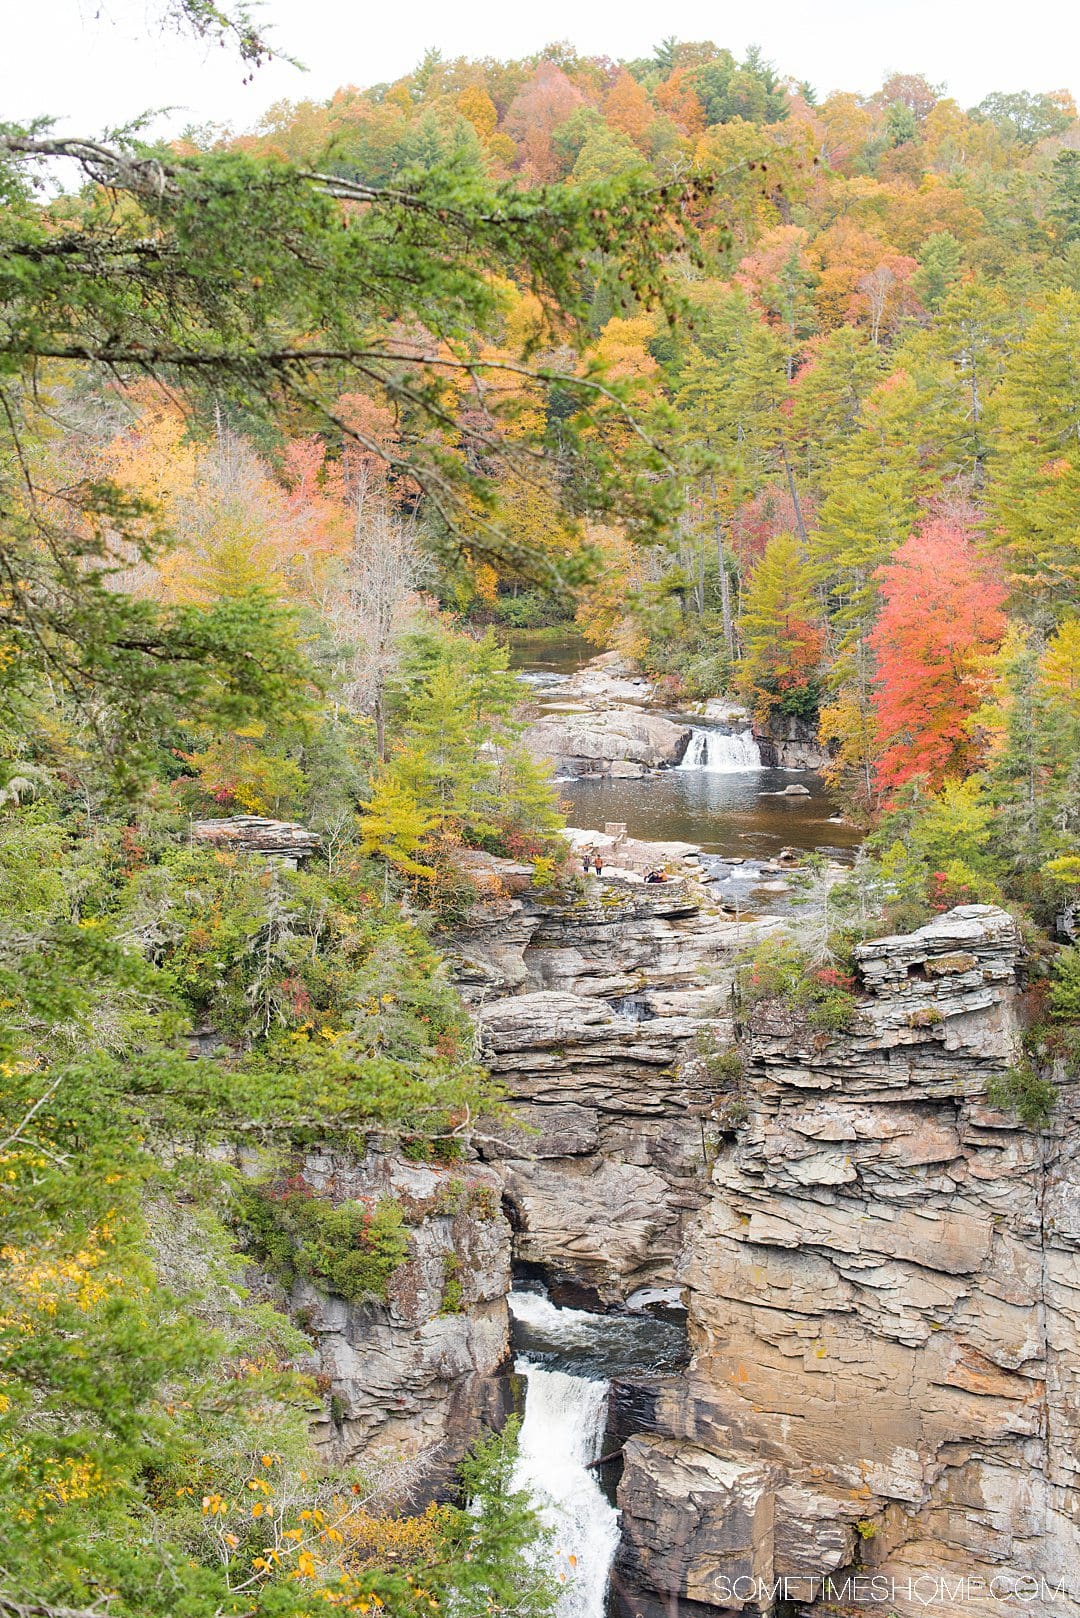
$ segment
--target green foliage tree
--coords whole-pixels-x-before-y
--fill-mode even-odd
[[[940,309],[948,293],[960,277],[962,266],[962,245],[950,231],[936,232],[924,242],[919,254],[920,267],[913,278],[914,290],[925,306],[935,313]]]
[[[819,667],[823,638],[817,619],[817,602],[810,569],[793,535],[781,535],[771,541],[752,576],[746,594],[741,623],[744,657],[742,667],[745,687],[758,709],[767,715],[772,709],[809,718],[816,713]]]
[[[1056,240],[1064,250],[1080,240],[1080,153],[1073,150],[1062,150],[1055,159],[1052,172],[1053,193],[1049,211],[1054,227]]]
[[[908,375],[899,373],[877,388],[861,407],[858,427],[834,461],[811,540],[811,555],[818,580],[830,599],[830,617],[842,651],[849,652],[870,627],[879,600],[875,572],[892,550],[908,537],[915,520],[920,479],[918,387]]]
[[[1072,608],[1080,578],[1080,376],[1077,355],[1080,344],[1080,294],[1065,289],[1050,296],[1013,349],[995,403],[996,453],[989,495],[994,522],[992,537],[1001,546],[1004,564],[1016,590],[1018,609],[1029,617],[1046,620]]]
[[[1049,94],[1021,92],[995,92],[984,98],[975,111],[978,116],[992,124],[1021,146],[1029,147],[1050,136],[1061,134],[1069,125],[1070,119],[1067,110]]]

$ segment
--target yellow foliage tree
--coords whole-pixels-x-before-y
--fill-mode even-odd
[[[432,867],[417,859],[436,823],[436,816],[422,807],[416,795],[393,769],[386,769],[376,779],[369,800],[363,805],[360,823],[362,853],[381,859],[404,875],[428,879],[435,875]]]
[[[1075,717],[1080,718],[1080,619],[1071,619],[1063,623],[1046,648],[1039,662],[1039,679],[1041,688],[1055,703],[1066,709]]]
[[[457,109],[461,114],[473,127],[485,143],[496,132],[498,118],[497,110],[490,96],[481,85],[468,85],[457,98]]]

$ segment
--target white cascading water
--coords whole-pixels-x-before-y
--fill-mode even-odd
[[[697,770],[712,773],[728,774],[762,769],[762,764],[758,747],[750,728],[736,735],[715,730],[694,728],[683,759],[677,767],[681,770]]]
[[[611,1565],[619,1542],[618,1514],[602,1493],[596,1473],[586,1464],[599,1458],[606,1421],[608,1382],[534,1365],[525,1354],[516,1360],[515,1369],[526,1378],[526,1397],[514,1483],[532,1494],[544,1522],[553,1532],[552,1547],[561,1591],[557,1609],[558,1618],[604,1618]],[[511,1308],[516,1320],[548,1327],[555,1321],[560,1337],[572,1348],[576,1328],[594,1326],[595,1318],[577,1310],[559,1309],[538,1294],[512,1293]]]

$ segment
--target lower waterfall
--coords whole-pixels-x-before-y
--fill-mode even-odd
[[[603,1618],[611,1566],[619,1540],[618,1514],[602,1493],[596,1472],[585,1465],[599,1457],[606,1422],[608,1382],[532,1365],[524,1355],[516,1360],[516,1368],[526,1379],[526,1399],[514,1483],[532,1493],[546,1525],[553,1531],[552,1552],[561,1590],[557,1608],[558,1618]]]
[[[561,1591],[556,1618],[604,1618],[612,1565],[620,1538],[618,1514],[603,1491],[598,1471],[588,1465],[601,1456],[607,1417],[609,1382],[605,1373],[618,1376],[634,1370],[663,1372],[685,1362],[685,1333],[682,1327],[644,1313],[604,1314],[555,1306],[543,1292],[516,1289],[509,1296],[516,1348],[515,1369],[526,1381],[526,1395],[514,1484],[531,1492],[552,1535],[551,1547]]]
[[[700,770],[712,773],[728,774],[762,769],[762,764],[758,746],[750,729],[735,734],[712,729],[694,728],[682,760],[678,766],[679,770]]]

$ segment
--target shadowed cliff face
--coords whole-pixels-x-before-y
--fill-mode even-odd
[[[1075,1345],[1080,1292],[1080,1170],[1074,1162],[1077,1120],[1070,1110],[1052,1134],[1036,1138],[985,1103],[986,1084],[1013,1060],[1016,936],[1011,918],[988,906],[957,909],[913,935],[875,941],[858,951],[865,993],[854,1030],[830,1040],[808,1036],[789,1020],[763,1017],[750,1027],[751,1115],[715,1163],[709,1195],[689,1236],[680,1271],[689,1288],[692,1370],[662,1392],[653,1431],[630,1440],[620,1492],[625,1537],[616,1586],[625,1612],[698,1611],[758,1611],[753,1582],[871,1569],[890,1581],[887,1610],[905,1615],[926,1609],[905,1586],[918,1575],[1064,1577],[1079,1564],[1075,1501],[1080,1383]],[[935,1613],[1025,1611],[1002,1596],[994,1602],[937,1604]],[[787,1591],[818,1605],[808,1578]]]
[[[500,1210],[498,1180],[476,1163],[446,1168],[372,1151],[363,1157],[325,1147],[308,1152],[301,1173],[312,1194],[334,1203],[356,1199],[370,1207],[378,1198],[393,1197],[407,1214],[409,1238],[408,1258],[390,1279],[385,1300],[350,1302],[299,1279],[290,1287],[287,1305],[313,1341],[309,1369],[315,1379],[318,1401],[312,1411],[315,1438],[325,1459],[337,1464],[356,1463],[372,1469],[372,1478],[388,1499],[425,1500],[453,1488],[457,1464],[484,1428],[502,1426],[513,1394],[505,1375],[509,1347],[510,1229]]]

